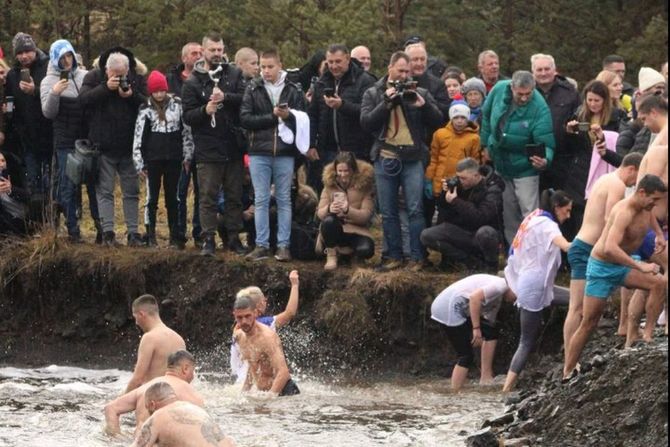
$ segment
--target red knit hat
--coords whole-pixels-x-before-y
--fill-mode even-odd
[[[160,91],[168,91],[168,85],[166,77],[159,71],[153,70],[150,74],[147,80],[147,90],[149,94]]]

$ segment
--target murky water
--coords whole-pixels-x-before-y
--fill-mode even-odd
[[[205,397],[207,408],[228,435],[233,437],[240,447],[324,446],[348,447],[375,446],[413,447],[462,446],[465,432],[476,431],[483,420],[501,413],[503,407],[502,400],[496,389],[483,390],[475,386],[458,395],[448,392],[448,381],[390,382],[362,385],[327,384],[305,378],[297,378],[302,394],[296,397],[268,400],[260,396],[241,395],[237,386],[227,384],[227,376],[202,373],[196,379],[193,384]],[[125,446],[130,444],[130,438],[111,440],[103,434],[103,404],[123,391],[131,373],[117,370],[96,370],[50,366],[40,369],[0,368],[0,446],[22,447]],[[135,422],[132,417],[124,417],[121,423],[125,433],[131,433]]]

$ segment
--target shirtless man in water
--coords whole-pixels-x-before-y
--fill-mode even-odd
[[[582,322],[570,341],[564,367],[564,378],[570,377],[591,333],[595,328],[606,306],[608,297],[616,287],[623,285],[627,287],[650,291],[650,303],[662,302],[667,282],[663,276],[659,275],[660,267],[656,264],[635,261],[631,256],[640,246],[655,219],[652,209],[666,196],[667,188],[659,176],[647,175],[638,182],[637,190],[632,196],[621,201],[613,207],[606,225],[591,253],[588,263]],[[629,315],[629,328],[633,316]],[[629,347],[632,340],[626,340]],[[657,235],[657,240],[663,235]]]
[[[620,201],[624,199],[626,188],[635,185],[642,157],[641,153],[630,153],[623,158],[622,165],[615,171],[605,175],[598,179],[591,192],[585,210],[582,227],[574,239],[568,252],[568,260],[571,266],[570,299],[569,309],[564,326],[564,348],[566,359],[570,340],[579,326],[582,316],[587,264],[593,247],[602,233],[612,208]]]
[[[176,446],[183,447],[234,447],[233,441],[225,436],[219,426],[204,409],[191,403],[180,401],[176,392],[168,383],[160,382],[149,387],[145,394],[146,409],[152,415],[143,425],[132,447]]]
[[[120,425],[119,420],[121,415],[134,411],[136,415],[136,432],[145,420],[150,416],[145,406],[145,390],[157,383],[166,383],[170,385],[180,400],[187,401],[199,406],[205,406],[202,397],[193,388],[190,384],[194,377],[195,359],[188,351],[182,350],[169,355],[167,363],[168,368],[164,376],[153,379],[149,382],[119,397],[105,406],[104,410],[106,423],[105,431],[110,435],[114,436],[120,434]]]
[[[157,377],[163,376],[166,371],[168,355],[177,351],[186,349],[185,343],[182,337],[163,323],[160,317],[157,300],[154,296],[146,294],[139,297],[132,303],[132,312],[136,323],[144,333],[139,344],[137,360],[133,375],[126,388],[126,393]]]
[[[254,384],[259,391],[268,391],[276,396],[286,396],[299,394],[299,389],[291,378],[284,354],[281,342],[277,334],[267,326],[256,321],[257,313],[254,301],[246,296],[236,297],[233,313],[238,327],[234,332],[234,339],[239,345],[242,358],[250,364],[243,390],[248,392]]]

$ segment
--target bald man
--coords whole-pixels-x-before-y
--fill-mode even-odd
[[[372,62],[370,50],[364,46],[356,46],[351,52],[351,57],[359,61],[361,65],[366,72],[370,71]]]

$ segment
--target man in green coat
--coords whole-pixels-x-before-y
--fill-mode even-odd
[[[539,206],[539,173],[547,168],[553,159],[555,144],[550,110],[542,95],[535,90],[535,80],[529,71],[516,71],[511,80],[498,81],[487,98],[482,110],[483,119],[481,133],[481,142],[499,175],[504,179],[503,206],[504,230],[506,240],[510,245],[524,217]],[[544,158],[540,155],[529,155],[533,152],[542,153],[541,149],[531,150],[531,146],[544,145]]]

